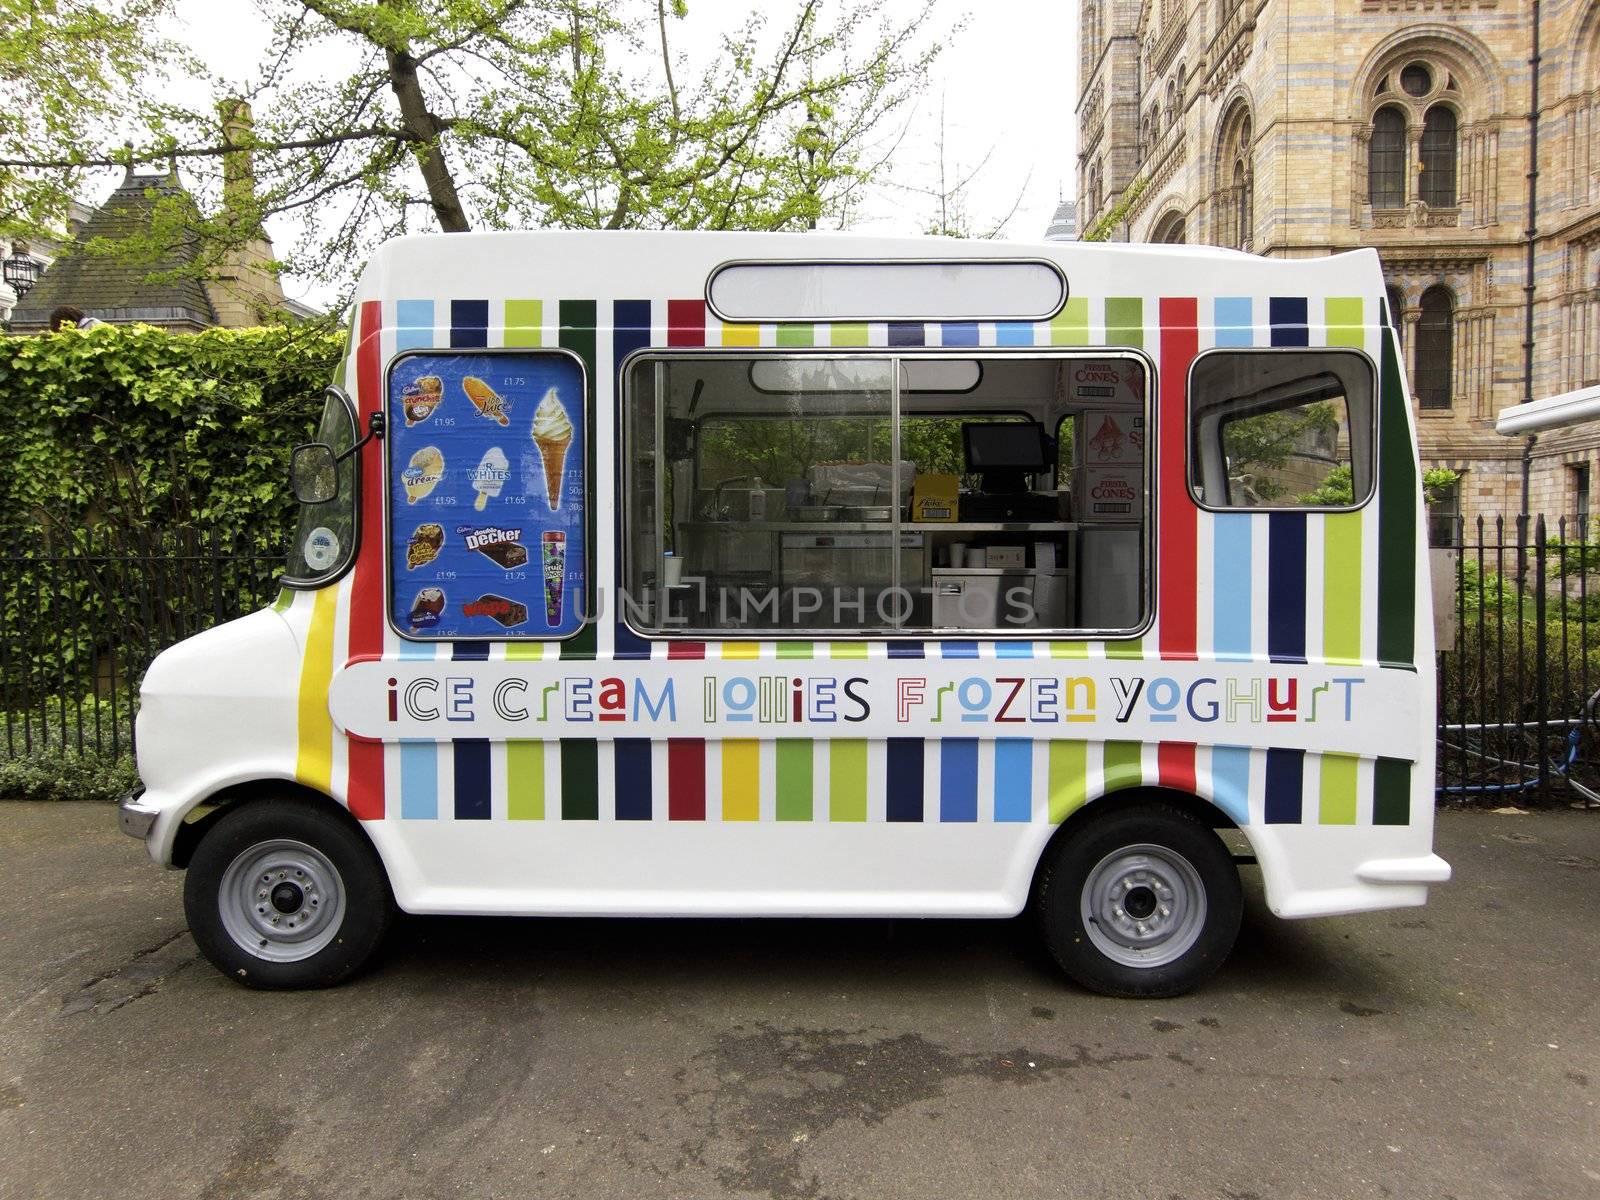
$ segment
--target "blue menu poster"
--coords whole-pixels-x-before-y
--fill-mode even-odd
[[[580,629],[586,591],[584,406],[581,367],[566,355],[532,352],[414,354],[399,359],[390,373],[388,423],[391,607],[394,627],[409,638],[565,638]]]

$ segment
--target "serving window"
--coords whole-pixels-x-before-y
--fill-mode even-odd
[[[390,370],[388,400],[390,621],[408,639],[460,639],[567,638],[578,631],[588,610],[587,482],[584,373],[579,359],[560,351],[482,351],[408,354],[398,357]]]
[[[1145,620],[1148,565],[1145,426],[1148,383],[1142,359],[1120,355],[738,353],[654,352],[631,359],[623,381],[624,549],[620,609],[625,620],[644,634],[722,637],[1053,635],[1137,630]]]

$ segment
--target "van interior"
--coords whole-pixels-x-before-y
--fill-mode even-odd
[[[641,632],[765,636],[1005,633],[1134,630],[1143,622],[1147,546],[1146,376],[1138,357],[945,352],[905,357],[868,353],[648,354],[632,361],[625,387],[625,615]]]

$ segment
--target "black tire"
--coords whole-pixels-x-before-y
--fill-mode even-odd
[[[185,910],[190,930],[204,955],[229,978],[245,986],[264,989],[303,989],[335,986],[359,970],[383,941],[396,907],[379,856],[351,818],[303,799],[274,798],[243,803],[220,817],[195,848],[185,880]],[[240,896],[251,887],[264,902],[250,912],[243,908],[255,898]],[[258,879],[244,874],[251,865],[270,868]],[[257,929],[252,922],[271,922],[275,915],[284,925]]]
[[[1243,911],[1239,875],[1230,853],[1217,834],[1193,817],[1167,803],[1151,800],[1110,807],[1101,815],[1089,815],[1050,844],[1038,869],[1033,905],[1046,944],[1060,967],[1078,983],[1098,993],[1127,998],[1162,998],[1187,993],[1212,975],[1233,948]],[[1085,921],[1085,892],[1092,884],[1111,911],[1105,918]],[[1176,887],[1184,896],[1198,889],[1202,904],[1162,903],[1156,889]],[[1150,923],[1142,927],[1135,922],[1138,914],[1149,914]],[[1166,939],[1146,945],[1140,940],[1147,936]],[[1150,852],[1133,851],[1137,847],[1156,848]]]

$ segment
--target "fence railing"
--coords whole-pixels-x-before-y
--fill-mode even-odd
[[[1440,646],[1438,790],[1444,798],[1557,800],[1556,788],[1569,781],[1594,786],[1595,769],[1578,756],[1587,700],[1600,682],[1600,651],[1593,628],[1600,596],[1600,547],[1585,540],[1592,530],[1587,515],[1547,523],[1544,517],[1458,521],[1449,542],[1458,553],[1454,602],[1456,628],[1453,644]]]
[[[132,749],[138,688],[148,664],[162,649],[201,630],[261,607],[275,596],[284,558],[273,537],[243,543],[224,542],[214,531],[184,529],[139,535],[120,534],[103,528],[40,531],[26,548],[0,554],[0,752],[9,757],[43,754],[116,757]]]

